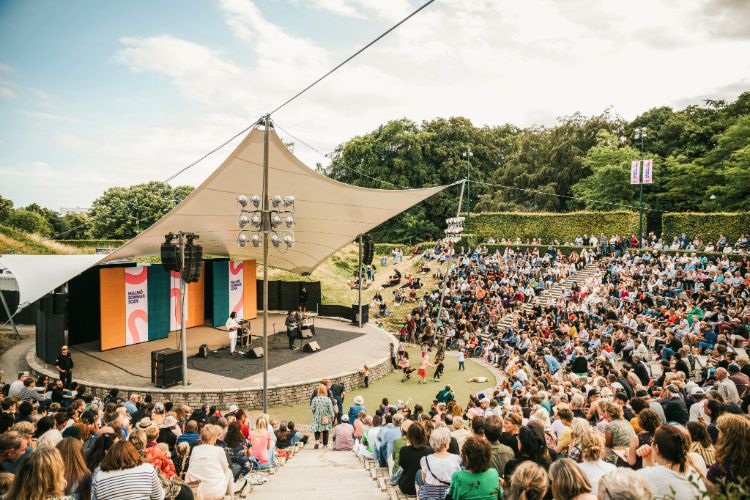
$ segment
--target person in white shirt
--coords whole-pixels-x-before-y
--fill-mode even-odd
[[[691,395],[695,402],[690,408],[689,413],[689,421],[699,421],[699,418],[703,418],[705,422],[711,422],[711,418],[704,412],[705,404],[707,401],[704,390],[699,387],[693,387],[690,392]]]
[[[189,480],[201,480],[203,492],[205,500],[223,499],[227,492],[228,486],[233,479],[232,469],[228,465],[226,455],[223,448],[214,445],[221,430],[218,426],[208,425],[202,429],[200,436],[201,444],[193,448],[187,473]]]
[[[9,389],[8,397],[12,397],[19,396],[21,391],[24,387],[24,380],[28,377],[29,373],[27,372],[18,372],[18,379],[12,383]]]
[[[233,311],[230,316],[226,323],[226,329],[227,327],[230,343],[230,352],[233,356],[235,352],[236,343],[237,339],[237,330],[239,329],[239,325],[236,319],[237,313]]]

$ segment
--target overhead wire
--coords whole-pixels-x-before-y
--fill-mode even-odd
[[[269,116],[273,114],[303,94],[314,86],[360,54],[401,25],[425,8],[434,2],[436,0],[429,0],[395,25],[382,34],[351,56],[317,80],[270,113]]]

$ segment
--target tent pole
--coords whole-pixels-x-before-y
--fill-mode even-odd
[[[181,327],[180,336],[180,340],[182,355],[182,370],[183,386],[188,386],[187,371],[186,331],[185,316],[185,281],[183,275],[185,264],[184,232],[180,232],[179,235],[180,261],[180,321]]]
[[[447,277],[449,272],[450,260],[447,260],[446,271],[444,278],[443,287],[441,287],[441,296],[440,303],[438,311],[438,323],[439,323],[442,316],[443,310],[443,302],[445,294],[445,286],[447,281]],[[468,182],[464,181],[461,185],[461,189],[458,207],[457,212],[457,217],[459,217],[462,203],[464,188]],[[437,334],[437,328],[439,324],[436,324],[434,329],[433,338],[435,338]],[[455,255],[455,251],[453,251],[453,243],[451,243],[451,250]]]
[[[359,281],[359,288],[358,311],[358,327],[362,329],[362,290],[363,284],[362,261],[362,244],[363,238],[361,233],[359,236],[359,265],[358,269]]]
[[[11,315],[9,308],[2,292],[0,289],[0,300],[1,300],[10,322],[13,330],[15,334],[15,340],[20,340],[21,338],[17,330],[15,323],[13,319],[13,315]]]
[[[267,334],[268,314],[268,238],[270,237],[269,188],[268,183],[269,179],[269,161],[270,115],[266,113],[265,120],[264,147],[263,174],[263,197],[262,201],[263,233],[263,261],[264,265],[263,278],[263,412],[268,414],[268,397],[267,393],[268,375],[268,338]]]

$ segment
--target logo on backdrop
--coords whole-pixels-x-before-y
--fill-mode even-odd
[[[243,271],[243,261],[229,261],[229,274],[228,278],[229,286],[229,311],[227,312],[227,316],[233,312],[237,312],[237,320],[244,319],[244,314]]]
[[[125,306],[126,314],[126,345],[130,345],[140,343],[148,340],[148,308],[147,267],[134,267],[125,269],[125,292],[126,302]]]
[[[181,329],[180,316],[180,274],[176,271],[172,271],[171,276],[170,311],[170,331],[173,331]],[[187,307],[189,303],[188,296],[189,286],[185,285],[185,318],[187,323],[189,308]]]

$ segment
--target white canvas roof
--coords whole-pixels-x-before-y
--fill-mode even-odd
[[[97,263],[125,258],[158,255],[166,234],[170,232],[191,232],[199,235],[204,254],[263,261],[262,248],[255,248],[249,243],[244,249],[237,246],[238,195],[262,195],[264,131],[254,128],[216,171],[180,204],[149,228],[108,256],[92,255],[62,256],[36,255],[0,255],[0,264],[10,269],[17,279],[21,297],[19,308],[29,304]],[[269,150],[269,196],[295,196],[295,245],[287,251],[283,242],[279,250],[270,245],[268,265],[299,274],[312,272],[331,255],[363,233],[442,190],[448,186],[408,190],[386,190],[362,188],[343,184],[328,178],[307,167],[292,154],[275,133],[271,130]]]

